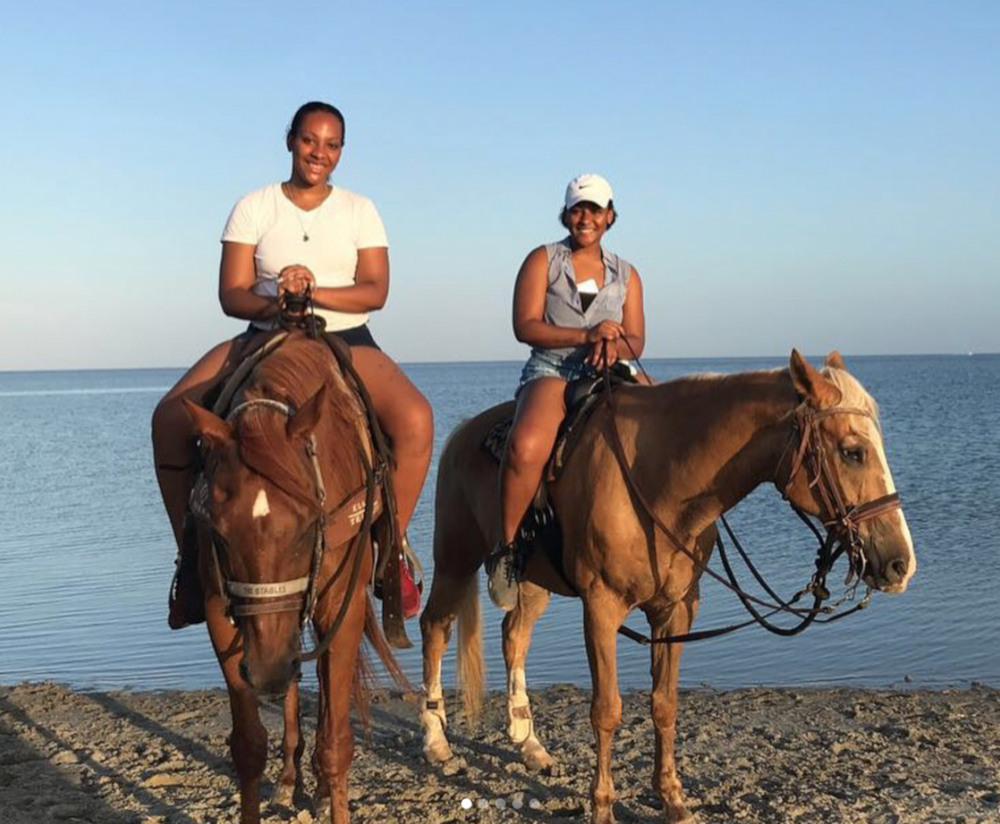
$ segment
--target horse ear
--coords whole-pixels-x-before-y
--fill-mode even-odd
[[[827,356],[825,362],[825,366],[842,370],[847,372],[847,368],[838,350],[832,350]]]
[[[233,441],[233,429],[229,423],[198,404],[184,398],[183,403],[192,421],[195,431],[205,444],[210,447],[226,446]]]
[[[790,359],[790,374],[799,398],[812,400],[816,408],[825,408],[837,405],[840,401],[842,396],[840,390],[830,381],[822,375],[803,358],[797,350],[793,348]]]
[[[309,435],[317,424],[326,405],[326,396],[327,388],[324,383],[320,388],[289,420],[286,426],[286,433],[289,438],[304,437]]]

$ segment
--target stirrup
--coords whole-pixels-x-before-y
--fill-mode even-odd
[[[518,566],[518,551],[516,540],[506,545],[500,540],[484,562],[488,578],[488,590],[491,600],[496,606],[505,611],[510,611],[517,605],[520,573]]]

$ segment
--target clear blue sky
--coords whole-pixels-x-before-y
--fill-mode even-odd
[[[238,196],[288,173],[282,133],[297,104],[315,98],[334,101],[347,115],[347,146],[334,181],[374,198],[388,229],[393,270],[389,306],[372,321],[377,339],[398,360],[519,359],[526,354],[510,332],[510,294],[516,269],[529,249],[562,235],[556,220],[565,183],[578,172],[597,171],[612,181],[621,217],[606,244],[635,263],[645,281],[648,356],[779,355],[796,346],[807,352],[884,353],[1000,351],[1000,3],[953,0],[601,2],[205,2],[8,3],[0,27],[0,287],[0,369],[182,366],[242,325],[221,315],[215,296],[220,231]]]

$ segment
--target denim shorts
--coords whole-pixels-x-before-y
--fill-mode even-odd
[[[522,370],[518,391],[531,381],[545,377],[554,377],[569,382],[582,377],[592,376],[596,374],[594,368],[583,360],[584,355],[575,353],[568,355],[562,355],[552,350],[543,350],[535,349],[532,353]]]
[[[538,378],[547,377],[560,378],[568,383],[576,379],[596,377],[599,371],[584,361],[584,355],[575,352],[569,355],[561,355],[552,350],[533,350],[529,359],[523,368],[515,396],[526,384]],[[625,369],[634,378],[638,377],[639,371],[631,360],[618,360],[612,370]]]

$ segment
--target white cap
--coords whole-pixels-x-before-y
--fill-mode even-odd
[[[604,178],[596,174],[584,174],[575,178],[568,184],[565,196],[565,208],[570,209],[577,204],[584,201],[594,203],[602,208],[606,208],[613,198],[611,186]]]

